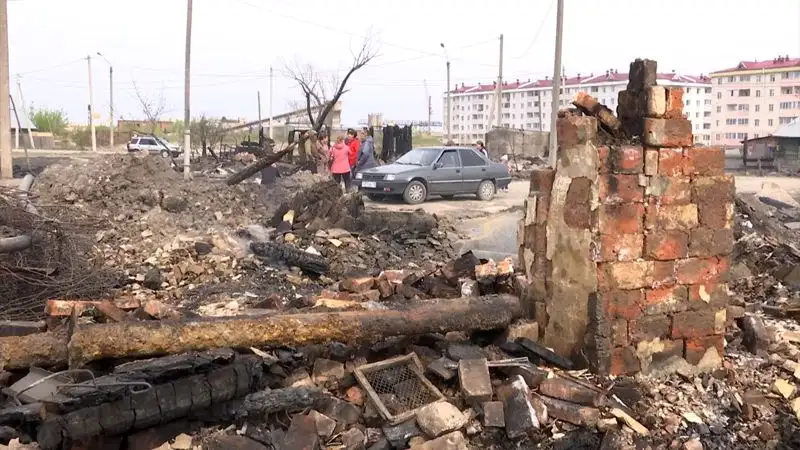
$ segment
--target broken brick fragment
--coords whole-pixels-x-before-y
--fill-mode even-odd
[[[362,293],[371,289],[372,289],[375,284],[375,281],[373,277],[356,277],[346,279],[340,282],[340,288],[345,291],[353,293]]]

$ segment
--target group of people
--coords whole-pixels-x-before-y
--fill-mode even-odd
[[[374,141],[367,128],[358,132],[352,128],[347,130],[346,136],[338,136],[333,144],[328,149],[327,136],[320,135],[316,141],[317,162],[318,164],[317,173],[330,173],[337,182],[344,185],[345,190],[350,190],[352,180],[357,172],[376,166]]]

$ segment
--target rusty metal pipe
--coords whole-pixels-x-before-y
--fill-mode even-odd
[[[519,298],[508,295],[493,295],[470,300],[458,299],[444,299],[402,310],[327,312],[255,317],[220,318],[192,321],[151,321],[101,324],[75,328],[68,347],[70,367],[79,367],[88,362],[105,358],[146,357],[222,347],[239,348],[256,347],[299,346],[336,341],[351,344],[375,342],[387,337],[403,335],[417,335],[438,332],[500,329],[523,314]]]

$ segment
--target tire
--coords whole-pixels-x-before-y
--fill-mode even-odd
[[[489,201],[493,199],[496,191],[496,187],[494,183],[490,180],[484,180],[479,184],[477,192],[477,196],[479,200],[485,201]]]
[[[367,194],[367,198],[373,201],[379,202],[377,201],[383,201],[385,198],[385,196],[381,194]]]
[[[171,153],[166,150],[162,150],[160,153],[163,158],[169,158]]]
[[[403,194],[403,198],[406,203],[414,205],[423,203],[427,197],[427,189],[425,185],[421,182],[415,180],[410,182],[406,187]]]
[[[441,198],[446,200],[450,200],[454,198],[454,195],[452,194],[448,194],[444,195],[441,195]]]

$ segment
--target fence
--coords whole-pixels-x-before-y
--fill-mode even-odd
[[[543,157],[547,154],[547,150],[549,141],[549,132],[535,131],[507,128],[494,128],[486,134],[486,146],[489,152],[490,158],[496,159],[504,155],[509,155],[509,157],[522,157],[526,158]]]

